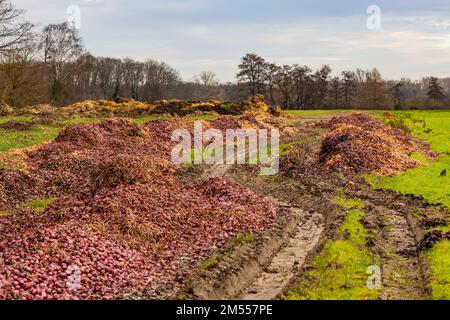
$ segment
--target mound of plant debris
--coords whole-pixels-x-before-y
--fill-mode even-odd
[[[26,151],[21,159],[26,168],[20,169],[12,167],[0,169],[0,210],[10,209],[11,213],[0,218],[0,299],[109,299],[144,293],[149,297],[156,297],[161,288],[171,288],[174,283],[183,281],[198,268],[201,259],[208,257],[239,234],[257,234],[271,227],[276,217],[283,212],[268,200],[237,184],[217,179],[208,180],[192,185],[175,179],[175,168],[170,161],[172,145],[171,130],[183,128],[193,131],[193,121],[184,119],[172,121],[153,121],[140,126],[128,119],[112,119],[101,123],[68,126],[53,142]],[[50,198],[58,198],[40,213],[24,208],[29,200]],[[205,129],[212,125],[205,122]]]
[[[272,203],[237,185],[218,180],[210,180],[193,187],[176,182],[172,171],[157,160],[144,159],[146,164],[138,164],[140,160],[129,158],[129,163],[140,168],[148,166],[145,180],[136,170],[114,177],[112,184],[106,177],[111,174],[112,164],[99,167],[100,176],[94,176],[92,193],[73,194],[63,198],[50,205],[42,215],[33,217],[32,213],[23,211],[12,216],[0,218],[1,248],[0,259],[4,262],[0,266],[0,274],[4,280],[0,295],[1,299],[93,299],[116,298],[123,294],[136,291],[152,292],[162,286],[169,286],[178,280],[182,280],[195,270],[199,262],[239,233],[257,233],[269,227],[277,215],[277,210]],[[75,288],[67,285],[74,270],[79,270],[79,282]],[[126,157],[111,162],[125,169]]]
[[[268,114],[277,117],[283,116],[280,108],[276,106],[273,107],[266,104],[263,95],[258,95],[248,100],[233,102],[234,101],[226,102],[214,100],[204,101],[163,100],[152,103],[138,101],[133,99],[125,98],[118,98],[113,101],[105,100],[88,100],[63,107],[56,107],[46,104],[31,106],[18,110],[17,113],[21,115],[28,115],[44,117],[53,115],[64,118],[68,118],[76,116],[83,117],[100,117],[104,118],[113,117],[134,117],[164,114],[183,117],[188,115],[197,114],[230,115],[242,115],[249,112]],[[0,112],[6,115],[8,110],[5,106]]]
[[[12,107],[5,103],[0,103],[0,116],[11,116],[15,114],[15,110]]]
[[[101,123],[90,124],[72,125],[64,129],[54,141],[28,150],[23,150],[16,155],[10,152],[0,157],[0,210],[7,210],[12,209],[22,202],[60,196],[73,192],[89,190],[88,183],[93,170],[95,170],[98,164],[120,155],[148,156],[155,156],[165,159],[170,159],[172,148],[174,144],[171,140],[172,130],[185,128],[193,132],[194,121],[189,119],[179,119],[172,121],[152,121],[140,126],[127,118],[114,118]],[[203,122],[204,127],[208,129],[208,122]]]
[[[324,170],[333,171],[339,171],[352,174],[371,173],[387,176],[394,175],[409,169],[419,166],[419,162],[410,157],[413,152],[419,152],[424,154],[429,157],[436,157],[435,153],[431,152],[428,146],[424,145],[418,140],[400,129],[390,127],[375,119],[365,114],[359,113],[354,113],[333,118],[326,126],[328,130],[324,137],[321,150],[319,156],[319,162]]]

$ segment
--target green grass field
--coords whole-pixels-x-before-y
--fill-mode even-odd
[[[406,194],[422,195],[430,202],[441,203],[450,208],[450,111],[399,111],[394,114],[402,118],[412,134],[430,145],[432,149],[440,154],[439,158],[432,160],[428,159],[421,154],[413,154],[412,157],[424,164],[424,165],[394,177],[381,177],[370,175],[365,178],[374,188],[394,190]],[[430,283],[430,288],[433,299],[450,300],[450,241],[441,241],[431,250],[425,253],[425,259],[429,262],[431,276]],[[317,270],[323,269],[322,273],[335,277],[335,271],[326,271],[324,267],[329,261],[340,260],[343,265],[351,266],[360,267],[359,262],[366,262],[364,251],[347,251],[352,242],[345,243],[337,242],[327,244],[322,254],[315,259],[314,263]],[[349,291],[336,290],[326,278],[318,273],[313,275],[317,280],[314,286],[304,289],[291,292],[290,299],[342,298],[370,298],[371,295],[364,291],[355,290]],[[306,111],[288,111],[290,115],[312,119],[321,119],[325,117],[335,116],[349,111],[333,110],[308,110]],[[369,113],[378,118],[382,118],[382,112],[376,112],[370,111]],[[344,199],[338,200],[342,206],[351,201]],[[448,231],[450,227],[443,227],[442,231]],[[329,258],[334,252],[335,256],[332,260]],[[359,250],[354,246],[352,250]],[[342,274],[337,277],[342,279]]]
[[[412,134],[429,143],[432,149],[440,153],[440,157],[433,161],[430,161],[422,166],[394,177],[382,177],[368,176],[366,180],[371,183],[374,188],[378,188],[394,190],[407,194],[412,194],[421,195],[431,202],[441,203],[450,208],[450,111],[437,111],[433,112],[417,111],[412,112],[397,112],[396,115],[404,118],[405,122],[412,132]],[[425,254],[430,266],[431,277],[430,282],[431,291],[433,299],[450,299],[450,241],[442,241],[435,246],[432,250]],[[442,174],[447,170],[447,175]]]
[[[376,188],[381,188],[395,190],[407,194],[411,194],[422,195],[430,201],[444,204],[450,208],[450,111],[431,112],[417,111],[413,112],[399,112],[395,114],[404,118],[407,125],[412,130],[412,134],[429,143],[433,150],[440,153],[440,157],[428,164],[406,172],[404,174],[394,177],[380,177],[370,176],[366,179]],[[440,175],[445,169],[449,173],[445,176]]]

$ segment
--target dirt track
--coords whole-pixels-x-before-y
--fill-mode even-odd
[[[313,251],[319,242],[324,228],[324,223],[322,215],[316,213],[308,214],[299,210],[295,210],[300,217],[296,230],[287,243],[279,252],[275,254],[270,263],[249,286],[247,290],[237,297],[240,300],[274,300],[282,294],[289,284],[297,275],[299,270],[303,267],[309,252]]]

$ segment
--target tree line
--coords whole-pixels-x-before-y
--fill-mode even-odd
[[[122,97],[151,102],[164,99],[203,100],[211,99],[226,100],[244,99],[257,94],[264,94],[269,103],[289,109],[348,108],[362,108],[366,109],[444,107],[449,105],[450,79],[425,78],[419,82],[406,79],[399,81],[385,81],[377,69],[369,70],[344,71],[338,76],[333,76],[331,66],[325,65],[315,71],[311,67],[294,64],[280,66],[254,54],[248,54],[243,57],[238,67],[237,83],[220,83],[213,72],[204,71],[190,81],[184,81],[176,70],[164,62],[152,59],[142,61],[126,58],[95,57],[87,51],[77,30],[70,23],[51,24],[38,31],[33,25],[24,19],[24,11],[16,8],[8,0],[0,0],[0,101],[16,108],[43,103],[58,105],[66,105],[77,101],[89,99],[103,99],[112,100]]]
[[[31,23],[24,21],[24,11],[15,8],[9,1],[0,0],[0,87],[1,101],[15,107],[46,103],[57,105],[63,105],[86,99],[105,99],[112,100],[118,97],[126,97],[146,101],[152,101],[175,98],[186,99],[210,99],[214,97],[234,97],[230,89],[218,82],[214,73],[202,72],[190,82],[183,82],[178,72],[166,63],[151,59],[139,61],[129,58],[120,59],[105,57],[96,57],[86,51],[78,31],[70,23],[50,24],[37,32]]]
[[[274,63],[267,61],[262,57],[252,53],[244,56],[241,60],[237,77],[239,84],[247,90],[250,95],[262,94],[269,98],[271,103],[280,105],[286,109],[317,109],[322,108],[333,109],[347,108],[368,109],[445,107],[450,105],[449,95],[450,89],[450,79],[441,80],[435,77],[424,78],[420,81],[412,81],[406,78],[399,81],[385,81],[378,69],[367,70],[359,69],[355,71],[344,71],[338,76],[332,76],[332,69],[327,64],[318,69],[314,70],[308,66],[302,66],[297,64],[280,66]]]

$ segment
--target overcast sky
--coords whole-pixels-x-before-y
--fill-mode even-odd
[[[73,4],[81,8],[81,32],[86,48],[92,53],[99,56],[130,57],[142,60],[148,58],[163,60],[176,68],[186,80],[204,70],[214,71],[222,81],[234,81],[240,57],[249,52],[253,52],[280,64],[305,64],[316,68],[323,64],[330,64],[335,74],[348,69],[378,67],[386,79],[398,79],[402,77],[420,78],[427,75],[450,76],[450,0],[338,0],[237,0],[33,0],[12,0],[13,5],[27,10],[27,18],[41,27],[46,24],[62,22],[68,19],[67,8]],[[381,30],[372,30],[367,27],[369,5],[377,5],[381,10]]]

